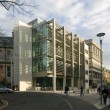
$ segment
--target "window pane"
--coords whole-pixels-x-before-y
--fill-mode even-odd
[[[9,65],[7,68],[7,77],[11,77],[11,69]]]
[[[9,61],[10,61],[11,55],[11,50],[6,50],[6,60]]]
[[[0,51],[0,61],[4,60],[3,59],[3,54],[1,49]]]

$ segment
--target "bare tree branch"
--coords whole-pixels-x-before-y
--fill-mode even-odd
[[[4,0],[0,0],[0,5],[1,3],[3,7],[9,11],[12,6],[13,10],[13,16],[14,14],[14,13],[17,9],[17,13],[18,12],[23,11],[19,14],[23,14],[21,13],[23,12],[27,14],[30,14],[30,12],[26,10],[26,7],[30,7],[35,8],[39,6],[37,5],[32,5],[28,3],[25,2],[27,1],[25,1],[21,3],[20,2],[19,0],[13,1]],[[17,7],[18,7],[19,8],[17,8]],[[19,10],[20,11],[18,11],[18,10]]]
[[[10,16],[14,18],[14,16],[15,18],[17,14],[25,15],[29,15],[30,16],[31,15],[32,17],[32,8],[35,8],[33,9],[38,8],[39,5],[32,5],[33,2],[29,3],[25,0],[0,0],[0,6],[4,7],[7,11],[12,12],[7,15]],[[7,33],[5,28],[5,32],[3,28],[4,24],[3,22],[2,24],[0,20],[0,35],[5,35]]]
[[[7,33],[3,32],[6,30],[4,28],[3,30],[0,26],[0,35],[5,35]]]

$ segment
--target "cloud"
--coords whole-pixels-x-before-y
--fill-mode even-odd
[[[109,47],[110,45],[110,23],[110,16],[109,18],[110,12],[110,0],[27,0],[32,3],[39,6],[35,8],[37,9],[30,9],[33,14],[35,15],[31,16],[26,16],[18,15],[13,18],[8,24],[9,27],[7,27],[11,32],[11,26],[13,29],[14,24],[16,24],[17,23],[19,19],[25,22],[28,22],[36,18],[40,18],[44,20],[49,20],[53,18],[55,18],[63,27],[63,24],[66,28],[68,30],[74,34],[77,34],[82,37],[86,39],[90,39],[91,38],[99,44],[99,39],[96,37],[97,33],[103,32],[107,33],[106,34],[103,40],[104,56],[104,65],[110,65],[110,63],[107,61],[110,61],[110,50],[107,50],[106,45]],[[3,9],[4,8],[0,6],[0,14],[2,9],[3,10],[1,16],[1,18],[8,19],[10,13]],[[7,22],[6,23],[7,25]]]
[[[99,1],[93,1],[91,7],[92,10],[89,14],[89,16],[93,16],[94,15],[99,14],[105,11],[109,8],[110,8],[110,4],[109,6],[110,2],[109,0],[104,1],[106,0],[101,0]],[[91,2],[90,1],[90,3],[91,3]]]
[[[4,19],[6,17],[7,11],[5,8],[0,5],[0,20]]]

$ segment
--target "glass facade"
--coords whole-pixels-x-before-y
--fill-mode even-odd
[[[32,67],[33,73],[36,74],[36,83],[38,83],[42,86],[47,86],[48,84],[48,87],[52,86],[52,82],[54,66],[52,65],[55,65],[56,76],[56,86],[61,89],[63,86],[64,80],[70,87],[71,85],[71,80],[74,76],[74,83],[78,88],[78,81],[80,78],[80,71],[82,75],[83,73],[84,67],[82,66],[80,66],[80,64],[82,65],[84,61],[83,60],[82,56],[79,51],[81,51],[79,46],[80,46],[79,38],[74,38],[74,36],[72,36],[72,33],[67,32],[64,27],[62,27],[56,23],[55,24],[55,32],[54,30],[53,21],[50,21],[39,24],[38,26],[32,28]],[[53,49],[53,38],[55,34],[55,52],[53,55],[54,50]],[[55,54],[56,64],[54,64],[54,62],[53,61],[54,56]],[[79,60],[79,59],[81,55],[81,60]],[[64,77],[64,76],[66,76],[65,80]],[[80,68],[81,70],[81,71],[79,70]],[[74,68],[73,66],[74,64]],[[53,33],[54,32],[56,33]],[[44,75],[41,75],[42,74]]]
[[[33,61],[32,60],[33,64],[33,72],[37,74],[37,72],[48,71],[52,71],[52,63],[53,61],[52,54],[53,56],[52,51],[53,51],[51,37],[52,39],[52,35],[51,28],[48,24],[49,23],[46,23],[37,27],[32,30],[33,31],[32,34],[32,39],[33,43],[32,48],[33,53],[32,51]]]

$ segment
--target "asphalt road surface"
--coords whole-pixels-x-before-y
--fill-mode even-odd
[[[8,94],[4,93],[0,94],[1,98],[7,101],[8,101],[8,106],[3,110],[99,110],[97,109],[91,104],[86,101],[85,101],[73,96],[67,96],[59,94],[50,93],[46,93],[30,92],[17,92],[15,93]],[[104,108],[106,109],[102,109],[104,110],[108,110],[108,108]]]

